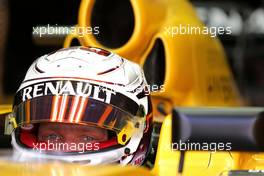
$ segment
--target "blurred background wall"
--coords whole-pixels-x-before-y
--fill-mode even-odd
[[[63,0],[28,1],[8,0],[9,6],[9,21],[7,37],[7,42],[5,46],[2,46],[2,42],[0,42],[1,47],[0,52],[0,56],[3,47],[5,47],[5,54],[4,61],[0,64],[3,69],[4,67],[3,82],[3,91],[5,95],[10,95],[14,94],[24,77],[27,70],[33,61],[38,57],[42,55],[58,49],[62,47],[62,42],[49,43],[50,38],[42,39],[47,41],[40,44],[34,40],[32,35],[33,31],[33,27],[50,24],[51,25],[73,25],[77,23],[78,10],[80,1],[76,0],[62,1]],[[2,102],[8,102],[12,101],[9,97],[7,98],[2,98]],[[2,14],[2,10],[0,8],[0,14]],[[2,20],[0,18],[0,23]]]
[[[78,11],[80,0],[70,0],[66,1],[58,0],[33,1],[1,0],[0,11],[0,67],[0,79],[3,72],[3,79],[0,84],[2,86],[4,95],[13,95],[25,75],[27,69],[34,59],[44,54],[55,50],[61,48],[63,39],[54,39],[52,36],[48,37],[37,38],[32,36],[33,27],[44,25],[73,25],[77,23]],[[222,42],[226,51],[232,70],[241,92],[244,97],[250,105],[260,106],[264,105],[264,9],[264,0],[258,0],[250,1],[242,0],[192,0],[191,2],[195,5],[197,12],[201,19],[205,23],[209,26],[230,26],[232,29],[232,35],[223,35],[219,37]],[[5,98],[0,95],[0,101],[5,102],[10,102],[12,98]],[[8,43],[4,43],[6,37]]]
[[[242,0],[230,0],[232,1],[216,0],[211,1],[203,0],[192,0],[193,4],[194,4],[201,19],[209,26],[228,26],[232,28],[232,35],[223,35],[219,36],[224,46],[227,56],[240,91],[245,99],[250,105],[259,106],[264,106],[264,92],[263,94],[264,86],[264,0],[254,0],[250,1]]]
[[[0,0],[0,97],[3,97],[4,93],[3,94],[3,89],[4,85],[3,78],[5,66],[4,67],[5,56],[6,44],[6,40],[8,35],[9,19],[9,10],[8,1],[6,0]],[[3,101],[3,98],[0,98],[0,102]]]

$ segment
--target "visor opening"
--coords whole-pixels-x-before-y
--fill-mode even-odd
[[[91,23],[90,23],[92,28],[99,27],[99,34],[95,35],[94,36],[99,43],[106,47],[111,48],[118,48],[125,44],[129,40],[132,35],[134,28],[134,16],[132,6],[129,0],[113,0],[109,1],[101,0],[96,0],[92,11],[91,18]]]
[[[74,154],[74,155],[91,153],[109,151],[107,150],[116,149],[122,147],[122,146],[117,143],[116,135],[115,131],[107,130],[108,139],[105,141],[95,141],[91,143],[88,143],[89,150],[85,150],[83,147],[83,150],[80,154],[80,150],[72,151],[64,151],[56,150],[59,148],[54,148],[54,146],[58,147],[59,146],[63,146],[63,147],[67,146],[67,150],[72,144],[73,146],[74,142],[67,141],[69,142],[62,141],[57,143],[59,144],[56,144],[51,141],[50,142],[51,146],[53,146],[53,149],[49,149],[48,147],[49,142],[40,140],[38,139],[40,134],[39,129],[40,123],[36,123],[30,125],[34,125],[32,129],[23,129],[22,126],[21,126],[15,130],[15,134],[16,142],[19,146],[23,148],[33,150],[31,151],[36,152],[40,151],[46,154],[57,155],[59,155],[64,154],[65,156]],[[76,143],[74,144],[77,146],[80,144]],[[43,146],[48,148],[48,149],[42,148]],[[92,147],[99,148],[95,150]],[[62,133],[60,133],[61,136],[65,135]],[[79,143],[84,146],[83,142]],[[56,132],[57,131],[51,132],[56,134]],[[50,122],[53,123],[55,122]],[[77,125],[79,124],[74,124]],[[39,147],[38,149],[36,148]]]

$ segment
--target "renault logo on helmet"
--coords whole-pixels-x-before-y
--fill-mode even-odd
[[[110,104],[109,103],[111,102],[111,98],[112,94],[116,94],[115,92],[111,90],[101,86],[92,84],[86,82],[70,81],[64,81],[58,80],[60,81],[53,81],[43,82],[32,85],[29,86],[23,89],[22,90],[22,101],[24,101],[37,97],[48,95],[62,95],[64,94],[78,96],[86,97],[90,97],[96,100]]]

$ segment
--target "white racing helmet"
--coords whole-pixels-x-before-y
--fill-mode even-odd
[[[50,54],[45,55],[39,58],[32,64],[16,94],[13,109],[13,114],[18,125],[12,132],[12,143],[15,153],[16,159],[20,161],[35,159],[42,161],[51,159],[95,165],[100,164],[120,163],[122,165],[130,164],[141,165],[144,161],[149,150],[152,128],[152,108],[147,84],[142,69],[136,64],[108,51],[102,49],[90,47],[72,47],[59,50]],[[83,126],[105,129],[110,137],[104,141],[89,144],[89,149],[85,148],[81,151],[79,149],[69,150],[60,150],[54,149],[54,144],[41,143],[38,138],[39,126],[46,123]]]

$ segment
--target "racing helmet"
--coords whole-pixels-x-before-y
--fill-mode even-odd
[[[102,164],[118,163],[122,165],[130,164],[135,165],[142,165],[150,148],[150,144],[152,128],[152,110],[148,87],[144,74],[140,66],[113,53],[99,48],[81,46],[61,49],[57,51],[43,56],[37,59],[30,67],[15,96],[13,107],[13,115],[17,125],[12,132],[12,143],[14,150],[14,157],[19,161],[37,160],[42,161],[55,159],[56,160],[93,165]],[[62,126],[75,126],[72,131],[86,128],[99,129],[105,130],[108,136],[106,141],[91,141],[87,149],[87,142],[80,150],[76,144],[67,149],[58,149],[57,143],[51,143],[48,141],[42,141],[39,137],[40,128],[43,128],[43,124],[51,124],[59,128]],[[65,144],[64,142],[63,147],[70,147]]]

